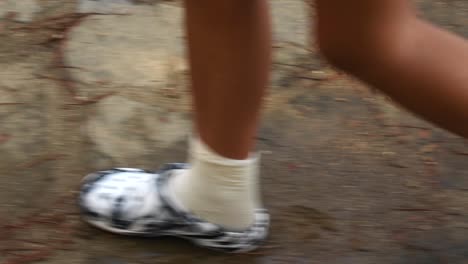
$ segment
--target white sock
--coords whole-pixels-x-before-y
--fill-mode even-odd
[[[229,229],[236,230],[242,230],[247,228],[254,222],[254,210],[261,207],[257,181],[259,156],[252,156],[245,160],[236,160],[223,157],[215,153],[207,146],[199,140],[192,140],[190,150],[190,160],[191,168],[188,170],[180,170],[174,177],[170,184],[171,192],[174,196],[173,198],[180,206],[206,221],[217,224]]]

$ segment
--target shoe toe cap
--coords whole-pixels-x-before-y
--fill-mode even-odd
[[[85,216],[92,217],[116,222],[140,218],[153,213],[160,203],[157,193],[157,189],[156,182],[158,175],[135,169],[115,169],[91,174],[86,177],[83,182],[80,194],[80,206]]]

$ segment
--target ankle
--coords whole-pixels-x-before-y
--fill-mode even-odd
[[[203,219],[231,229],[244,229],[250,226],[254,220],[254,211],[260,204],[258,197],[257,182],[257,171],[258,157],[255,156],[246,160],[236,160],[228,159],[217,154],[208,149],[202,142],[193,142],[191,150],[191,167],[189,170],[179,171],[171,183],[172,192],[175,198],[182,207]]]

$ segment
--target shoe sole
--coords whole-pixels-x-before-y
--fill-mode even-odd
[[[244,253],[253,251],[259,248],[261,245],[253,245],[246,248],[237,248],[233,251],[229,251],[229,249],[217,248],[210,247],[205,245],[196,239],[181,235],[171,234],[170,233],[164,234],[155,234],[141,233],[132,231],[128,231],[112,227],[101,222],[92,220],[87,218],[82,219],[91,226],[104,231],[119,235],[122,235],[130,237],[145,237],[150,238],[169,237],[173,237],[183,239],[188,241],[200,247],[220,252],[229,253]]]

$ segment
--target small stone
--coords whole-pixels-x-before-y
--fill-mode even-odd
[[[53,34],[51,37],[54,39],[63,39],[64,37],[64,35],[62,34]]]
[[[397,168],[408,168],[408,166],[400,162],[394,161],[388,163],[389,165],[389,166]]]
[[[335,101],[340,102],[349,102],[349,100],[345,98],[335,98]]]
[[[438,146],[435,144],[427,144],[429,145],[425,145],[419,150],[423,153],[430,153],[434,152],[437,148]]]
[[[309,73],[309,77],[310,77],[316,80],[324,80],[329,78],[330,76],[330,74],[324,71],[320,71],[316,70],[318,71],[312,71]]]

